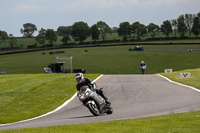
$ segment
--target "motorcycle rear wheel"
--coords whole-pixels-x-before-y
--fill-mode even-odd
[[[91,113],[95,116],[99,116],[100,114],[100,112],[96,103],[94,102],[92,103],[87,104],[87,107]],[[94,103],[96,104],[93,104]]]
[[[113,111],[112,107],[109,107],[108,111],[105,113],[110,114],[114,113],[113,112]]]

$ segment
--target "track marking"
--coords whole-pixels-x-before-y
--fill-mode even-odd
[[[172,83],[182,86],[189,88],[198,92],[200,92],[200,90],[194,87],[187,85],[182,84],[171,80],[166,77],[159,74],[156,74],[159,76],[167,80]]]
[[[102,74],[94,80],[91,82],[95,82],[103,76],[103,74]]]
[[[4,126],[13,125],[11,124],[16,124],[24,122],[28,122],[29,121],[38,119],[46,116],[56,112],[58,111],[68,104],[77,96],[77,91],[70,99],[65,102],[60,106],[54,110],[43,115],[36,117],[30,119],[24,120],[17,122],[4,124],[0,124],[0,127]],[[103,74],[102,74],[94,80],[91,82],[95,82],[103,76]]]

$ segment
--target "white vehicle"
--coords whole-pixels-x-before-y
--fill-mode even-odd
[[[112,114],[113,112],[111,105],[106,104],[106,103],[105,99],[98,94],[94,91],[88,88],[90,87],[86,86],[82,86],[80,89],[79,93],[78,94],[79,99],[89,110],[94,116],[98,116],[102,114]]]

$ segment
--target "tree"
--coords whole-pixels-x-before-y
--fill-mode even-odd
[[[99,39],[100,31],[98,29],[97,25],[95,24],[91,26],[90,33],[93,41],[94,39],[96,43],[96,39],[97,41]]]
[[[184,15],[180,15],[177,20],[178,24],[178,31],[181,35],[183,38],[187,29],[186,25],[185,24],[185,19]]]
[[[191,36],[191,30],[193,25],[193,21],[195,17],[195,15],[193,14],[185,14],[185,23],[189,33],[190,38]]]
[[[57,34],[60,36],[64,36],[72,34],[71,33],[72,26],[59,26],[58,30],[57,28]]]
[[[37,32],[37,26],[36,28],[35,24],[27,23],[25,24],[23,24],[24,29],[19,30],[21,31],[21,35],[22,33],[24,37],[32,37],[33,34],[36,30]]]
[[[50,44],[52,44],[56,42],[57,40],[57,36],[56,32],[52,29],[47,29],[46,33],[45,37],[46,35],[46,40],[48,40]]]
[[[112,27],[111,31],[112,29],[112,33],[118,33],[118,29],[120,28],[117,27]]]
[[[63,37],[61,41],[62,41],[66,46],[69,40],[70,42],[71,38],[67,35]]]
[[[80,21],[81,22],[77,22],[73,24],[71,34],[74,40],[76,41],[80,41],[80,43],[84,43],[82,42],[88,37],[90,32],[89,31],[89,27],[87,23]]]
[[[148,32],[151,33],[151,37],[154,38],[156,33],[157,32],[158,32],[160,28],[159,27],[159,26],[153,23],[150,23],[147,27]]]
[[[172,26],[169,20],[166,20],[166,22],[165,20],[161,26],[161,30],[168,38],[169,36],[169,35],[172,31]]]
[[[131,33],[131,26],[129,22],[123,22],[121,23],[120,23],[118,31],[118,35],[123,37],[123,40],[126,41],[127,41],[127,38],[130,37]]]
[[[13,46],[17,44],[17,39],[14,38],[13,34],[9,34],[10,41],[9,42],[11,48],[15,47]]]
[[[196,34],[196,38],[200,33],[200,22],[198,17],[195,17],[193,21],[192,31],[191,29],[192,33],[194,33],[195,36]]]
[[[131,30],[133,34],[134,32],[137,36],[137,39],[139,40],[142,38],[140,37],[147,33],[147,30],[145,25],[143,24],[138,23],[140,22],[134,22],[131,27]]]
[[[44,46],[44,45],[46,41],[46,30],[42,28],[40,29],[42,30],[40,30],[38,35],[37,35],[35,39],[36,41]]]
[[[0,40],[1,38],[4,42],[5,41],[9,38],[7,32],[3,31],[0,30]]]
[[[197,16],[200,22],[200,12],[196,14],[198,15]]]
[[[197,12],[197,16],[198,18],[200,23],[200,11],[198,14]],[[199,28],[200,30],[200,27]]]
[[[171,19],[171,23],[175,36],[176,38],[177,36],[177,32],[178,24],[177,19],[173,19],[172,21]]]
[[[102,38],[103,41],[105,41],[106,35],[107,33],[111,33],[112,32],[110,26],[109,28],[109,24],[108,26],[105,22],[102,21],[98,21],[100,22],[97,22],[97,26],[100,32],[100,34]]]

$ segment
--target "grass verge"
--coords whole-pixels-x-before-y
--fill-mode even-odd
[[[87,73],[92,73],[115,74],[139,74],[140,72],[139,65],[143,59],[147,65],[146,73],[148,74],[159,73],[163,72],[167,68],[173,68],[174,71],[197,68],[200,66],[200,62],[198,62],[199,58],[199,52],[186,52],[188,48],[195,49],[200,49],[200,45],[190,45],[178,46],[174,45],[160,46],[156,46],[150,45],[152,46],[144,46],[145,51],[142,52],[138,51],[129,51],[130,48],[134,48],[136,46],[122,46],[102,47],[86,48],[62,49],[66,53],[62,54],[57,54],[51,55],[47,53],[54,51],[53,50],[49,51],[44,51],[48,54],[42,56],[42,51],[37,52],[23,53],[19,54],[3,55],[0,56],[0,72],[4,71],[8,74],[21,74],[40,73],[44,73],[43,68],[48,66],[51,63],[56,63],[56,56],[63,57],[73,57],[73,69],[85,69]],[[147,51],[150,49],[164,49],[168,51]],[[185,52],[181,51],[169,51],[172,49],[185,49]],[[88,52],[83,52],[87,48]]]
[[[76,89],[76,82],[74,74],[18,74],[16,75],[0,75],[0,124],[10,123],[27,119],[42,115],[55,109],[62,104],[67,100],[71,98],[74,93],[75,95]],[[93,75],[86,74],[85,76],[94,79],[100,74],[91,74]]]
[[[132,132],[147,133],[170,133],[174,132],[189,133],[196,133],[200,132],[200,111],[185,113],[184,113],[168,115],[152,117],[136,119],[120,120],[105,122],[100,122],[85,124],[79,124],[60,126],[43,127],[22,129],[10,130],[0,131],[0,133],[6,133],[10,132],[19,133],[35,133],[39,132],[42,133],[72,133],[100,133],[104,132],[115,133],[128,133]]]
[[[78,132],[85,133],[100,133],[104,132],[117,133],[128,133],[133,132],[150,133],[148,132],[155,133],[167,133],[171,132],[192,133],[196,133],[200,132],[200,111],[194,111],[196,112],[181,113],[177,114],[158,116],[145,118],[136,119],[120,120],[104,122],[98,122],[86,124],[79,124],[60,126],[43,127],[35,128],[20,129],[10,130],[0,131],[0,133],[6,133],[10,132],[21,133],[27,133],[25,132],[34,133],[39,132],[44,133],[48,132],[49,133],[53,133],[57,132],[62,133],[68,132],[69,133],[80,133]],[[200,89],[199,83],[200,79],[199,77],[200,73],[200,68],[196,69],[191,69],[180,71],[175,72],[168,74],[163,74],[162,72],[162,75],[167,77],[172,80],[185,84],[196,87],[196,88]],[[191,74],[192,78],[182,79],[179,78],[179,73],[182,72],[191,72]]]
[[[196,88],[200,89],[200,68],[196,68],[198,69],[190,69],[179,71],[178,71],[171,73],[162,73],[162,75],[170,79],[171,80],[184,84],[195,87]],[[180,78],[180,73],[187,73],[185,72],[189,72],[191,73],[191,77],[189,78]]]

